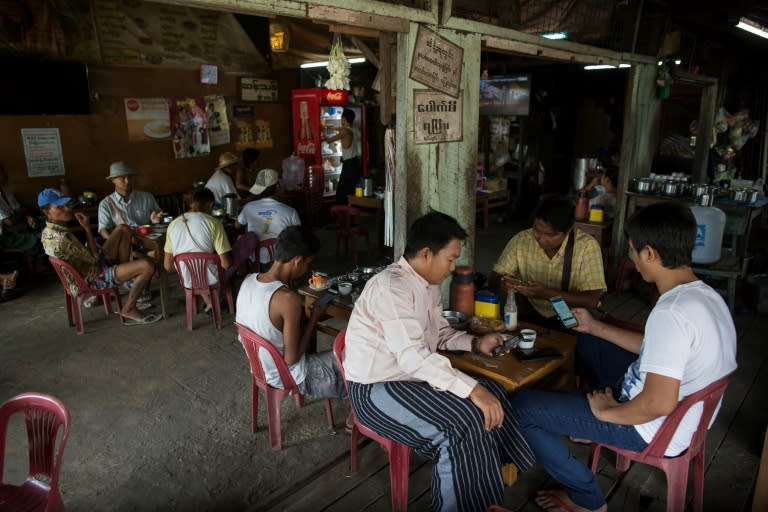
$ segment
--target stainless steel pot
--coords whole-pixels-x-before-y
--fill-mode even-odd
[[[676,197],[680,195],[681,191],[681,185],[679,182],[671,181],[665,181],[662,186],[662,194],[666,196],[672,197]]]
[[[748,189],[744,192],[746,192],[746,198],[745,200],[750,203],[754,202],[760,199],[762,195],[761,191],[758,189]]]
[[[739,190],[732,189],[730,192],[731,199],[735,201],[741,202],[746,201],[747,194],[747,190],[743,189],[739,189]]]
[[[222,198],[224,202],[223,206],[227,216],[231,218],[236,218],[239,213],[239,195],[232,193],[230,193],[223,196]]]
[[[636,192],[641,193],[648,194],[652,192],[652,181],[648,178],[639,178],[636,183]]]
[[[709,185],[701,183],[691,185],[691,194],[694,198],[698,199],[701,195],[707,193],[708,189],[709,189]]]
[[[718,189],[711,186],[706,188],[708,189],[696,199],[696,204],[700,206],[713,206],[715,197]]]

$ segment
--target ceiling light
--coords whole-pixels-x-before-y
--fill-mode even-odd
[[[588,65],[584,66],[585,71],[586,70],[597,70],[608,69],[612,69],[616,68],[616,66],[607,64],[600,64],[598,65]]]
[[[284,52],[288,50],[290,39],[290,34],[283,24],[277,21],[270,21],[269,26],[269,33],[270,47],[273,52]]]
[[[549,33],[541,34],[541,37],[546,38],[552,40],[560,40],[567,39],[569,33],[565,32],[552,32],[554,33]]]
[[[674,60],[675,65],[679,65],[683,62],[679,59],[675,59],[677,60]],[[658,65],[662,65],[664,61],[660,60],[659,62],[658,60]]]
[[[624,68],[630,68],[631,66],[631,64],[624,63],[620,63],[618,67],[623,69]]]
[[[321,61],[319,62],[313,62],[305,63],[300,65],[301,68],[306,68],[323,67],[328,65],[328,61]],[[367,60],[362,57],[357,58],[353,58],[347,60],[351,64],[363,63]]]
[[[768,28],[767,28],[756,22],[744,17],[741,17],[736,27],[765,38],[768,38]]]

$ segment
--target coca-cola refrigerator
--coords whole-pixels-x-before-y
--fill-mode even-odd
[[[328,143],[320,141],[321,134],[331,138],[341,126],[341,116],[345,108],[352,110],[355,114],[354,127],[358,146],[357,151],[362,163],[363,175],[367,175],[368,149],[364,141],[366,130],[366,113],[364,104],[347,104],[347,91],[316,88],[317,89],[297,89],[292,91],[292,101],[294,148],[295,154],[305,160],[306,165],[321,165],[324,173],[323,196],[335,196],[342,167],[341,140]]]

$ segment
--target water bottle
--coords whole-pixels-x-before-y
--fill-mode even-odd
[[[508,292],[507,301],[504,310],[504,318],[505,330],[510,331],[516,329],[518,325],[518,311],[515,300],[515,293],[513,289],[509,289]]]

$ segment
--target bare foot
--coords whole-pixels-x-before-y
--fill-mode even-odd
[[[599,508],[593,511],[577,505],[570,499],[565,491],[561,490],[547,490],[543,491],[539,491],[534,501],[541,509],[551,512],[607,512],[607,503]]]

